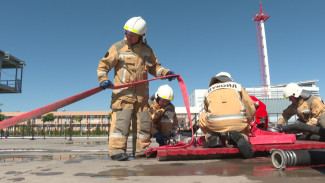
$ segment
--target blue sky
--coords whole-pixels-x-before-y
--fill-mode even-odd
[[[141,16],[146,20],[148,27],[147,37],[148,43],[153,49],[162,65],[181,75],[185,82],[189,95],[196,89],[207,89],[211,77],[222,71],[229,72],[235,81],[247,87],[260,86],[260,79],[255,24],[252,20],[255,13],[259,11],[259,0],[204,0],[200,1],[182,0],[167,0],[161,1],[143,0],[135,1],[125,0],[121,1],[103,0],[0,0],[1,7],[0,16],[0,49],[13,55],[26,63],[23,74],[23,92],[19,94],[0,94],[0,100],[2,112],[13,112],[18,111],[27,112],[93,88],[98,86],[96,70],[100,59],[104,56],[111,45],[124,37],[123,26],[128,19],[135,16]],[[263,11],[271,16],[265,23],[271,81],[271,85],[293,82],[312,80],[320,80],[316,83],[320,88],[320,95],[324,100],[325,92],[324,68],[325,64],[324,51],[325,33],[325,0],[262,0]],[[76,103],[63,108],[68,111],[98,111],[109,110],[111,91],[106,90]],[[177,81],[157,80],[150,82],[150,94],[154,93],[160,84],[168,84],[174,88],[175,94],[174,105],[179,107],[184,105]],[[108,77],[113,77],[111,72]]]

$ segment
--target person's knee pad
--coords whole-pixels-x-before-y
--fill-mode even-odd
[[[321,127],[321,128],[325,128],[325,113],[323,113],[319,118],[317,122],[317,125]]]
[[[116,120],[115,124],[114,133],[118,133],[124,135],[122,136],[127,136],[129,135],[129,131],[131,122],[131,119],[132,109],[124,109],[116,112]]]
[[[144,112],[139,112],[138,114],[140,122],[140,129],[139,133],[145,135],[150,134],[152,122],[151,123],[151,119],[149,111],[142,111]]]

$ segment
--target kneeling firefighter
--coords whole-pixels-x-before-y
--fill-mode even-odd
[[[241,154],[246,158],[251,158],[255,155],[251,145],[248,140],[248,136],[250,131],[250,123],[254,117],[256,111],[254,103],[245,90],[240,84],[233,82],[230,74],[226,72],[221,72],[210,80],[209,88],[205,94],[204,99],[204,108],[206,112],[203,112],[200,116],[198,124],[205,136],[206,141],[203,145],[203,147],[211,147],[226,146],[230,147],[234,145],[238,147]]]
[[[152,123],[152,136],[156,138],[157,144],[158,142],[160,146],[167,145],[170,138],[175,132],[173,131],[178,129],[178,122],[177,117],[175,112],[175,108],[171,101],[174,97],[174,95],[173,91],[171,87],[167,85],[163,85],[158,88],[158,89],[156,93],[152,96],[150,98],[148,102],[150,106],[150,110],[149,111],[151,115]]]

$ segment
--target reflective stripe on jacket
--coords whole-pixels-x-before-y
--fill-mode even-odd
[[[206,117],[208,121],[206,123],[207,127],[212,131],[217,132],[226,132],[234,130],[240,131],[247,128],[248,124],[253,118],[256,112],[255,108],[254,103],[245,90],[240,84],[233,82],[227,82],[223,83],[218,83],[211,86],[210,87],[205,95],[204,102],[205,108],[207,112]]]
[[[174,105],[170,102],[165,108],[161,108],[154,98],[150,98],[149,101],[150,109],[149,111],[151,115],[152,123],[152,135],[153,135],[158,132],[159,132],[165,136],[168,137],[171,135],[171,131],[174,126],[178,127],[178,120],[176,114]]]
[[[322,100],[318,97],[311,95],[309,98],[305,99],[300,97],[296,105],[293,103],[287,107],[283,112],[278,122],[279,124],[283,124],[287,122],[293,115],[297,115],[301,121],[302,121],[308,124],[315,125],[316,125],[318,120],[321,115],[325,113],[325,106]]]
[[[169,69],[164,69],[158,61],[152,49],[146,44],[142,42],[129,46],[126,44],[125,39],[112,45],[106,54],[99,62],[97,71],[98,79],[99,83],[105,80],[108,80],[107,73],[114,67],[114,85],[120,85],[137,81],[144,80],[148,79],[148,72],[152,75],[156,77],[165,76]],[[140,84],[113,91],[111,109],[123,109],[123,100],[130,103],[139,102],[144,102],[146,103],[149,97],[148,94],[148,83],[142,83]]]

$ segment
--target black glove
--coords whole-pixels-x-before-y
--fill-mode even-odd
[[[172,71],[168,71],[165,76],[171,75],[175,75],[176,74]],[[171,76],[173,77],[168,77],[168,80],[171,81],[175,79],[177,77],[175,76]]]
[[[160,133],[158,132],[156,133],[155,134],[157,144],[158,142],[160,146],[168,144],[167,143],[165,137],[166,139],[166,137]]]
[[[114,86],[114,84],[109,80],[105,80],[100,83],[100,87],[104,90],[107,88],[112,87],[110,86]]]

